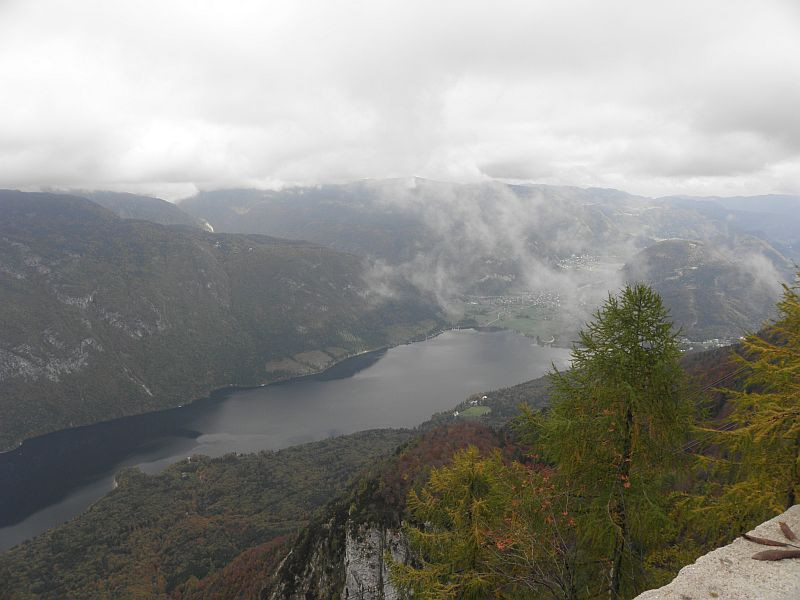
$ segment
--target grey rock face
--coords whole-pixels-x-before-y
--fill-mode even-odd
[[[318,527],[315,534],[294,548],[278,568],[275,582],[260,596],[265,600],[304,600],[310,598],[339,598],[343,600],[400,600],[400,595],[390,580],[384,556],[387,550],[396,561],[407,562],[410,558],[407,542],[402,533],[373,523],[356,525],[345,515],[339,514]]]
[[[389,579],[388,566],[384,560],[384,553],[388,550],[395,561],[406,562],[409,557],[409,550],[404,536],[399,532],[387,529],[360,526],[355,530],[348,529],[345,551],[345,568],[346,578],[342,598],[349,600],[399,600],[399,593]]]
[[[772,562],[751,559],[754,553],[770,549],[739,537],[732,543],[702,556],[694,563],[683,568],[672,582],[664,587],[641,594],[634,600],[703,600],[716,598],[727,600],[796,600],[800,598],[800,559],[788,559]],[[800,505],[795,505],[784,513],[758,526],[749,533],[755,536],[776,540],[785,541],[779,526],[780,521],[786,522],[793,531],[800,534]]]

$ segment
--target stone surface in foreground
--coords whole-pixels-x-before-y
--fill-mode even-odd
[[[708,599],[733,600],[800,600],[800,559],[787,559],[775,562],[752,560],[752,554],[772,548],[754,543],[740,537],[730,544],[702,556],[694,563],[683,568],[671,583],[661,588],[648,591],[638,596],[635,600],[704,600]],[[795,505],[784,513],[758,526],[749,533],[756,536],[775,540],[786,541],[780,530],[779,522],[784,521],[800,537],[800,505]]]

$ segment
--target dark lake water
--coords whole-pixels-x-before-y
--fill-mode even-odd
[[[463,330],[446,332],[434,339],[350,358],[324,373],[265,387],[221,391],[183,407],[58,432],[27,441],[14,451],[0,455],[0,551],[76,516],[113,487],[114,473],[127,466],[136,466],[148,473],[156,473],[168,465],[194,453],[217,456],[230,452],[247,452],[284,447],[366,429],[416,426],[437,412],[452,408],[470,394],[513,385],[543,375],[554,361],[559,368],[567,364],[569,350],[535,346],[530,339],[511,332],[482,332]]]

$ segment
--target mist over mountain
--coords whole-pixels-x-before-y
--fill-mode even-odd
[[[149,221],[163,225],[182,225],[207,231],[212,230],[207,223],[186,213],[173,203],[154,197],[120,192],[100,191],[76,191],[69,192],[73,195],[87,198],[100,205],[110,210],[120,217],[126,219],[136,219]]]
[[[651,598],[698,557],[738,538],[727,562],[681,598],[746,596],[749,582],[770,588],[751,597],[797,600],[800,497],[800,4],[797,0],[672,2],[479,0],[344,2],[281,0],[135,2],[130,0],[0,0],[0,600],[244,600],[481,598],[579,600]],[[758,553],[748,530],[778,545]]]
[[[628,280],[650,282],[670,309],[670,316],[682,330],[683,335],[693,340],[702,340],[720,336],[728,332],[752,332],[774,314],[774,301],[780,291],[779,282],[786,280],[791,264],[763,241],[753,238],[737,239],[732,243],[727,238],[704,242],[693,240],[673,239],[657,242],[638,253],[625,265],[624,272]]]
[[[714,251],[704,256],[716,274],[704,280],[703,292],[690,285],[681,295],[668,294],[667,302],[680,325],[703,337],[739,337],[745,330],[758,327],[774,303],[780,283],[791,277],[796,216],[788,208],[795,204],[800,215],[800,197],[767,197],[770,210],[784,209],[787,213],[747,212],[703,199],[683,198],[651,199],[615,190],[501,183],[453,184],[414,178],[361,181],[349,184],[291,188],[279,191],[227,190],[204,192],[180,202],[179,207],[196,217],[208,220],[217,230],[304,239],[372,258],[375,283],[390,291],[394,277],[401,277],[432,293],[443,306],[457,312],[461,301],[476,302],[472,297],[548,293],[558,298],[559,310],[577,323],[585,319],[604,296],[632,277],[643,279],[666,291],[674,269],[703,267],[703,258],[693,255],[695,262],[680,265],[677,257],[657,250],[641,256],[639,252],[669,239],[692,240]],[[736,266],[718,271],[721,256],[736,257]],[[731,201],[731,207],[743,205],[759,206],[759,197]],[[690,306],[704,306],[702,314],[693,314]],[[737,314],[730,320],[711,315]]]
[[[701,198],[683,197],[669,197],[662,200],[672,206],[686,208],[696,211],[710,219],[726,222],[732,230],[750,234],[768,241],[774,245],[794,261],[800,260],[800,196],[778,195],[766,195],[751,197],[705,197]]]
[[[758,207],[758,199],[644,198],[616,190],[499,183],[457,184],[411,178],[270,190],[223,190],[201,193],[176,205],[156,198],[110,192],[86,192],[87,197],[3,191],[0,248],[4,331],[0,369],[8,405],[3,424],[5,444],[48,430],[174,405],[228,383],[256,383],[317,370],[350,353],[410,338],[420,323],[431,329],[445,313],[450,323],[508,327],[538,338],[567,344],[603,298],[629,280],[644,280],[661,293],[683,335],[692,340],[737,338],[769,318],[782,282],[792,277],[791,230],[795,197],[768,197],[762,211],[741,211],[740,206]],[[751,231],[753,223],[773,226]],[[36,396],[36,403],[18,401]]]
[[[322,368],[347,354],[412,337],[418,324],[433,328],[445,312],[451,323],[508,327],[535,337],[567,343],[603,298],[626,281],[641,280],[653,284],[688,339],[737,338],[769,318],[782,282],[792,277],[791,228],[797,217],[790,210],[797,197],[769,197],[758,212],[758,199],[643,198],[615,190],[499,183],[455,184],[412,178],[293,188],[279,191],[225,190],[201,193],[176,205],[156,198],[109,192],[86,193],[92,200],[72,195],[1,192],[0,257],[3,302],[0,376],[7,391],[3,434],[6,445],[47,430],[174,405],[228,383],[259,383]],[[751,232],[752,224],[773,224]]]

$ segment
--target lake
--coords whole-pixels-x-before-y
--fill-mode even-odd
[[[151,474],[194,453],[218,456],[228,453],[276,449],[367,429],[413,427],[427,420],[433,413],[451,409],[470,394],[514,385],[543,375],[553,362],[562,368],[569,360],[568,349],[536,346],[531,339],[509,331],[454,330],[428,340],[353,357],[320,374],[262,387],[222,390],[183,407],[61,431],[26,441],[17,449],[0,455],[0,550],[5,549],[78,515],[114,486],[114,474],[124,467],[135,466]]]

